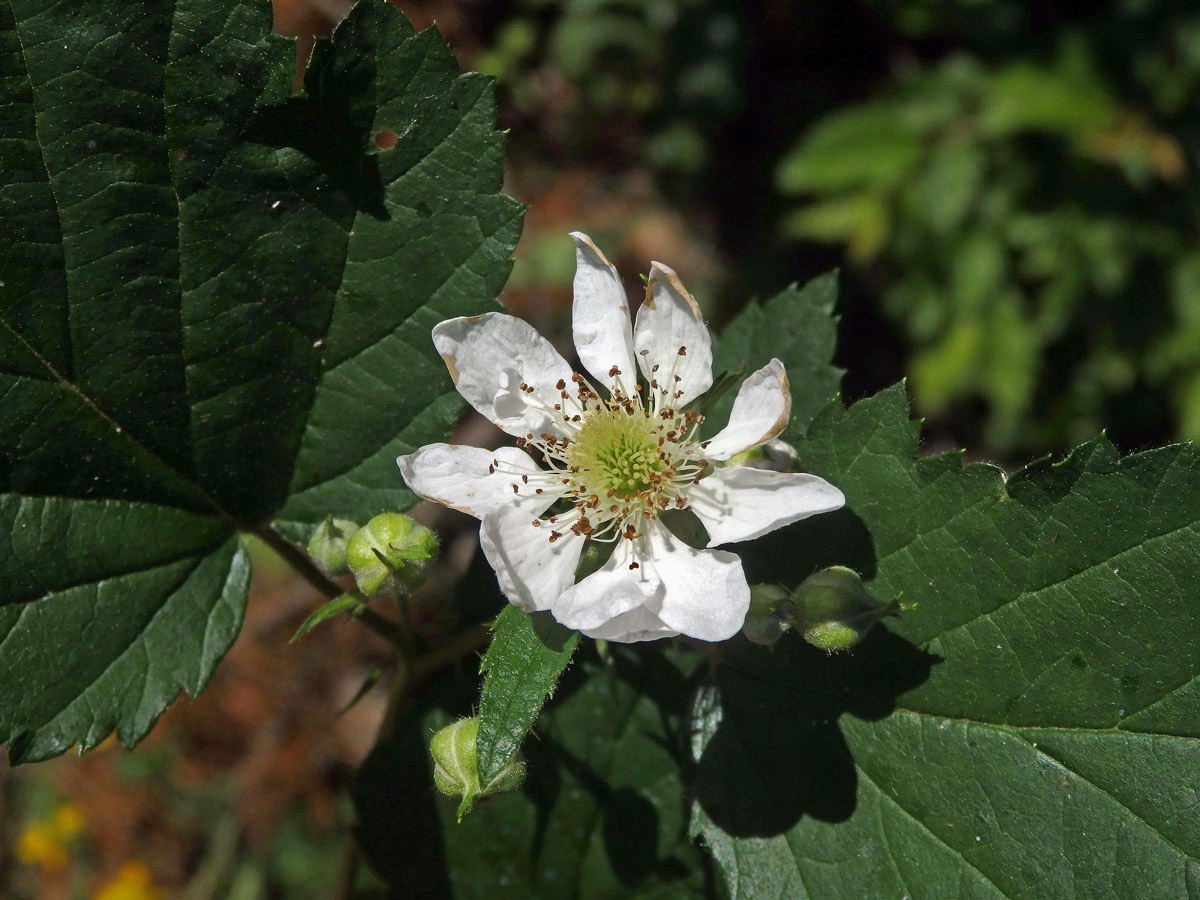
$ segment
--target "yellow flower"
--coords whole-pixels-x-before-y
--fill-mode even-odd
[[[144,862],[136,860],[124,864],[111,878],[101,884],[93,896],[93,900],[164,900],[166,895],[164,890],[154,883],[149,867]]]
[[[70,802],[59,805],[49,818],[31,823],[19,836],[15,850],[18,860],[29,865],[36,865],[49,872],[55,872],[63,870],[69,861],[69,846],[86,825],[86,819],[82,809],[76,804]]]

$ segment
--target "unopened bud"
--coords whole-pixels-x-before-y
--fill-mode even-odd
[[[430,749],[434,762],[434,782],[439,791],[450,796],[460,796],[462,800],[458,809],[458,820],[469,811],[478,797],[518,789],[524,781],[524,763],[519,754],[484,786],[480,784],[477,763],[476,743],[479,721],[477,717],[461,719],[439,730],[431,740]]]
[[[775,584],[760,584],[751,586],[750,593],[750,604],[742,631],[745,637],[753,643],[769,647],[774,645],[789,627],[788,623],[779,613],[780,607],[790,598],[787,590]]]
[[[410,588],[418,585],[438,550],[438,542],[433,532],[403,514],[385,513],[375,517],[350,537],[346,546],[347,563],[360,590],[368,596],[379,593],[393,583]]]
[[[896,604],[883,604],[867,593],[858,574],[849,568],[834,566],[811,575],[796,588],[787,613],[792,623],[809,644],[830,652],[848,650],[860,642],[880,618],[896,613]]]
[[[328,576],[347,574],[346,545],[351,535],[358,530],[358,524],[349,520],[326,517],[313,534],[308,544],[307,550],[310,556],[321,570]]]

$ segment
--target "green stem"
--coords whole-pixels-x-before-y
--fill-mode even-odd
[[[315,588],[331,600],[345,592],[324,574],[303,550],[277,531],[273,526],[266,524],[247,530],[266,544],[288,563],[291,567]]]

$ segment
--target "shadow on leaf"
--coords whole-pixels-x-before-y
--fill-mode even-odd
[[[844,713],[868,720],[879,720],[894,710],[897,697],[923,683],[938,659],[878,626],[852,653],[829,656],[788,634],[771,653],[740,639],[729,644],[727,658],[697,695],[695,717],[703,745],[694,773],[694,795],[714,824],[737,837],[773,836],[791,829],[804,814],[829,823],[847,820],[855,808],[857,780],[853,761],[837,723]]]
[[[877,574],[874,541],[863,519],[847,506],[839,510],[796,523],[737,548],[750,581],[795,585],[814,572],[833,565],[842,565],[853,569],[865,580],[869,581]]]

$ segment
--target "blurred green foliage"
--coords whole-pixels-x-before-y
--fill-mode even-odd
[[[1162,0],[1119,0],[1087,8],[990,0],[860,0],[834,8],[809,0],[733,3],[716,0],[513,0],[505,5],[477,67],[499,77],[512,114],[515,157],[654,169],[678,206],[713,216],[720,246],[731,266],[726,303],[743,304],[747,293],[845,263],[848,301],[841,365],[870,375],[851,391],[867,393],[907,373],[918,407],[943,437],[1012,459],[1078,442],[1107,427],[1124,447],[1200,435],[1200,190],[1195,175],[1200,127],[1200,11]],[[881,340],[871,307],[891,330]]]
[[[579,155],[606,151],[614,139],[631,157],[643,159],[659,170],[695,174],[708,162],[711,135],[743,102],[738,66],[743,43],[743,25],[734,5],[718,0],[516,0],[507,10],[488,49],[473,61],[476,68],[496,77],[519,113],[548,133],[543,136]]]
[[[782,222],[794,238],[835,243],[879,284],[879,299],[885,315],[899,324],[909,345],[911,384],[921,411],[936,415],[975,397],[986,401],[985,444],[995,451],[1050,448],[1082,440],[1109,424],[1111,398],[1167,393],[1182,437],[1200,437],[1200,246],[1197,241],[1189,134],[1199,122],[1172,121],[1173,112],[1193,117],[1177,87],[1200,73],[1200,33],[1193,22],[1173,35],[1184,52],[1168,60],[1151,52],[1128,61],[1147,90],[1122,92],[1100,69],[1086,31],[1065,34],[1052,61],[1006,57],[994,62],[957,52],[930,66],[915,65],[863,102],[836,109],[813,125],[778,165],[779,190],[804,199]],[[1153,417],[1156,404],[1146,401],[1141,412]]]

